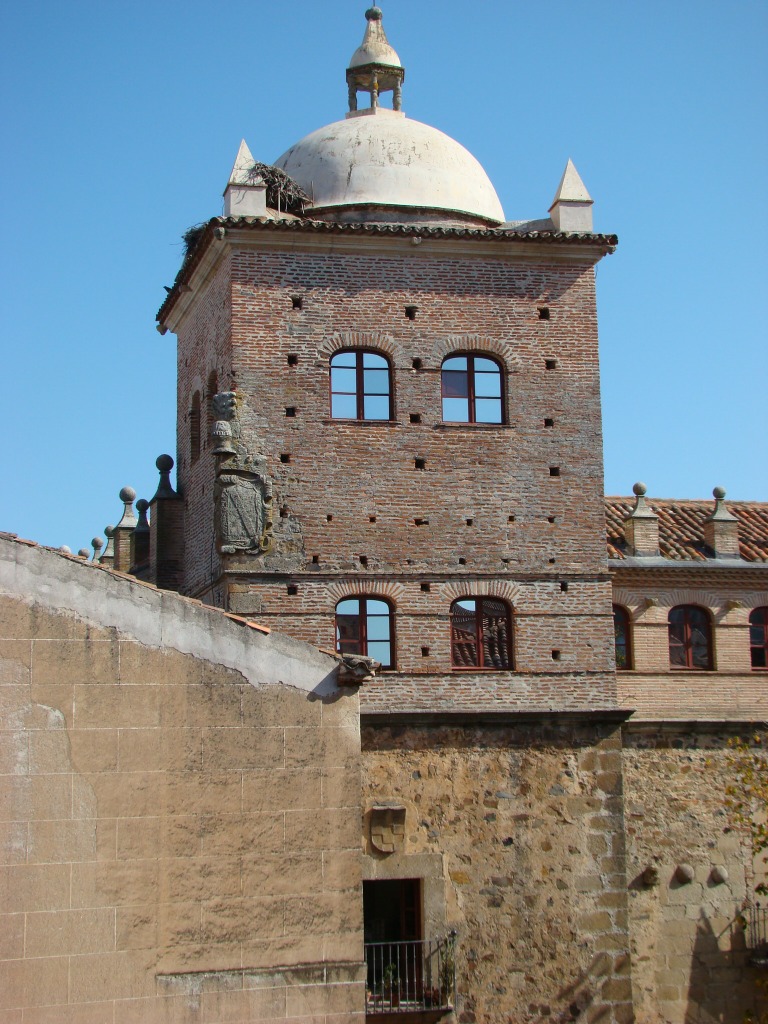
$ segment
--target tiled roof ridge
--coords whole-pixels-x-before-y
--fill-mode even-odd
[[[406,237],[467,238],[486,240],[511,240],[551,244],[588,245],[602,247],[612,252],[618,244],[618,235],[580,232],[561,232],[554,230],[520,230],[513,228],[483,228],[455,225],[427,225],[408,223],[383,223],[367,222],[346,224],[305,218],[233,217],[216,216],[208,221],[188,259],[182,264],[172,288],[158,311],[156,319],[161,324],[176,300],[180,286],[188,281],[200,261],[210,239],[216,229],[261,229],[359,235],[394,235]]]
[[[646,505],[658,515],[660,557],[670,561],[692,561],[717,565],[704,543],[704,522],[714,509],[713,499],[646,498]],[[738,531],[741,558],[746,563],[768,563],[768,502],[729,500],[726,505],[739,521]],[[609,559],[622,560],[627,557],[624,527],[624,521],[634,506],[634,496],[605,496],[607,546]]]

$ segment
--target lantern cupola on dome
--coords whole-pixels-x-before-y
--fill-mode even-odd
[[[381,92],[393,91],[393,109],[397,111],[401,110],[401,93],[405,72],[397,53],[388,42],[382,23],[382,10],[375,6],[366,11],[367,26],[362,43],[353,54],[346,74],[349,97],[349,111],[357,111],[357,92],[369,92],[371,109],[378,107],[378,97]]]

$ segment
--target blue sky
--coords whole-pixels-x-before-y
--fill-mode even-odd
[[[79,548],[120,516],[119,488],[128,483],[150,498],[156,486],[155,456],[175,450],[175,359],[173,335],[158,336],[153,319],[182,258],[180,236],[188,226],[221,212],[221,194],[242,136],[258,160],[270,163],[307,132],[343,116],[346,106],[345,68],[365,29],[364,2],[295,0],[284,7],[258,0],[136,2],[27,0],[0,10],[4,56],[0,70],[4,241],[0,267],[3,369],[0,528],[49,544]],[[720,483],[732,498],[768,500],[765,322],[768,136],[766,132],[768,5],[764,0],[694,0],[627,2],[539,0],[535,3],[387,0],[384,25],[407,70],[402,104],[408,115],[438,127],[465,145],[485,166],[510,220],[545,217],[567,158],[571,157],[595,200],[595,229],[619,234],[619,250],[598,268],[607,493],[630,493],[633,481],[643,479],[655,497],[706,497]]]

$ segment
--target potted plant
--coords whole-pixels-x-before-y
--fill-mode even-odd
[[[391,1007],[399,1007],[400,1000],[399,987],[399,978],[396,964],[391,961],[385,966],[382,976],[382,986],[385,999]]]

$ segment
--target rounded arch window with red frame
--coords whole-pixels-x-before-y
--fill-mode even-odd
[[[451,659],[453,669],[505,670],[512,668],[512,624],[510,608],[504,601],[494,598],[469,596],[452,602],[450,613],[451,629]]]
[[[768,669],[768,606],[764,606],[753,609],[749,616],[751,668],[761,670]]]
[[[441,369],[442,419],[447,423],[504,424],[503,377],[502,368],[498,361],[484,354],[456,353],[450,355],[443,361]]]
[[[384,669],[395,668],[394,623],[393,610],[390,604],[378,597],[355,596],[343,599],[337,603],[335,611],[336,649],[340,654],[356,654],[371,658],[379,662]]]
[[[709,613],[703,608],[693,605],[680,605],[671,609],[668,616],[669,646],[670,669],[699,670],[711,670],[713,666],[712,624]]]
[[[334,354],[330,360],[331,417],[335,419],[377,421],[388,421],[393,419],[393,401],[391,365],[382,353],[363,349],[345,349]]]
[[[613,605],[613,615],[615,650],[615,661],[616,669],[621,671],[632,669],[632,657],[630,623],[629,613],[623,606]]]

